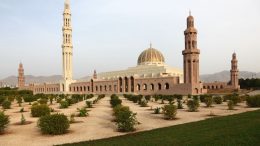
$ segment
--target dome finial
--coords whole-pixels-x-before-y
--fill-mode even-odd
[[[191,10],[189,10],[189,16],[191,16]]]
[[[150,48],[152,48],[152,42],[150,42]]]

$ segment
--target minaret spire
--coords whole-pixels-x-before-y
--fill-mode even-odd
[[[64,21],[62,30],[63,34],[62,53],[63,71],[63,78],[64,82],[62,87],[61,90],[62,91],[68,92],[69,90],[69,85],[72,81],[72,60],[73,53],[72,48],[73,50],[72,39],[72,32],[71,19],[70,2],[69,0],[65,0],[65,6],[63,14],[63,21]]]

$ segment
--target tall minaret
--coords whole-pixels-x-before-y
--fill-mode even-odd
[[[63,73],[64,83],[61,91],[69,91],[69,84],[71,83],[72,79],[72,68],[73,70],[72,63],[72,59],[73,53],[72,48],[73,50],[72,41],[72,35],[71,18],[70,4],[69,0],[66,0],[65,2],[65,6],[63,16],[63,30],[62,28],[63,33],[63,37],[62,52],[63,71]]]
[[[235,89],[239,89],[240,87],[239,88],[238,73],[239,73],[238,68],[238,62],[236,57],[236,53],[233,53],[231,63],[231,68],[230,72],[231,80],[231,86]]]
[[[187,19],[187,28],[184,32],[185,38],[185,50],[183,50],[182,55],[183,53],[184,73],[184,83],[189,84],[198,84],[200,83],[199,72],[199,57],[200,51],[197,47],[197,31],[194,26],[194,19],[192,15],[191,17],[191,12]]]
[[[24,73],[23,64],[21,63],[19,64],[18,73],[18,87],[19,89],[25,86],[25,80]]]

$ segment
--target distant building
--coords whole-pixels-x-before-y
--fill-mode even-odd
[[[68,0],[66,0],[63,16],[63,33],[62,56],[63,80],[55,84],[31,84],[28,86],[24,86],[24,81],[23,68],[19,66],[19,74],[18,83],[20,89],[31,89],[35,94],[39,93],[50,94],[142,94],[146,95],[157,94],[181,94],[185,95],[190,94],[196,95],[206,93],[207,89],[205,85],[200,80],[199,65],[200,61],[199,59],[200,51],[197,47],[197,31],[194,25],[194,18],[190,14],[187,19],[187,27],[184,32],[185,38],[185,48],[182,52],[183,58],[183,70],[172,67],[165,64],[165,59],[162,53],[158,50],[152,47],[152,44],[138,56],[137,66],[128,68],[129,69],[102,73],[97,74],[95,70],[91,79],[84,81],[79,81],[73,80],[73,73],[72,58],[73,54],[71,16],[70,6]],[[231,88],[239,88],[237,73],[238,75],[236,55],[233,58],[231,73]],[[228,86],[223,86],[224,88]]]

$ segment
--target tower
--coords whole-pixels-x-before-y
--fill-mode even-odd
[[[18,73],[18,88],[21,88],[25,86],[25,80],[24,73],[23,64],[21,63],[19,64]]]
[[[96,70],[94,70],[93,79],[97,79],[97,74]]]
[[[230,72],[231,80],[231,86],[235,89],[239,89],[240,87],[239,88],[238,73],[239,73],[238,68],[238,61],[236,55],[236,53],[233,53],[231,63],[231,68]]]
[[[193,16],[190,15],[187,19],[187,28],[184,32],[185,38],[185,50],[183,50],[182,55],[183,53],[184,73],[184,83],[189,84],[196,84],[200,82],[199,73],[199,57],[200,51],[197,47],[197,31],[194,26],[194,20]]]
[[[72,41],[72,36],[71,17],[70,4],[69,0],[66,0],[65,2],[65,6],[63,14],[63,29],[62,27],[63,35],[62,51],[63,73],[63,81],[61,89],[61,91],[69,92],[69,85],[72,81],[72,68],[73,70],[72,63],[72,59],[73,53],[72,48],[73,50]]]

